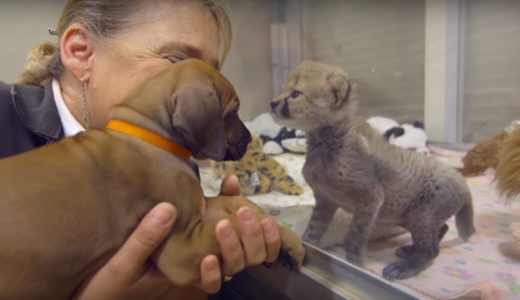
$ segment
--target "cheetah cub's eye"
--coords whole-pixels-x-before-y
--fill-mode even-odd
[[[299,91],[296,90],[292,91],[292,92],[289,97],[294,99],[295,98],[299,97],[302,93]]]

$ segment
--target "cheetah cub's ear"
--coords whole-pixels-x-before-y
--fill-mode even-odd
[[[331,74],[327,79],[327,81],[331,87],[331,91],[335,98],[334,103],[335,107],[338,108],[342,106],[348,101],[352,85],[346,76],[335,74]]]

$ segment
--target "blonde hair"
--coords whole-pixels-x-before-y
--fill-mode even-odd
[[[151,0],[113,0],[109,1],[103,0],[69,0],[65,6],[56,30],[51,33],[58,36],[58,41],[67,28],[73,23],[80,23],[89,31],[96,40],[101,40],[113,37],[133,21],[134,14],[145,5],[154,5]],[[65,68],[62,63],[58,43],[45,42],[30,50],[24,69],[17,79],[17,83],[37,85],[48,79],[58,78]],[[232,37],[231,25],[224,0],[162,0],[174,3],[185,2],[192,2],[197,3],[207,10],[215,20],[219,29],[223,47],[221,59],[221,66],[230,49]]]

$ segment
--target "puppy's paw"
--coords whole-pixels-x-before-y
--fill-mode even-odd
[[[321,234],[318,234],[318,232],[314,230],[307,228],[307,229],[302,236],[302,240],[310,244],[318,246],[321,238]]]
[[[299,262],[300,258],[303,262],[303,258],[295,257],[291,256],[288,252],[284,251],[280,251],[279,257],[278,258],[275,262],[271,263],[264,263],[265,267],[271,268],[280,265],[292,271],[293,270],[297,269],[301,266],[302,262]]]
[[[296,234],[292,231],[284,227],[279,227],[281,239],[281,250],[280,255],[278,260],[285,266],[291,269],[300,268],[303,262],[305,255],[305,250],[300,240]]]

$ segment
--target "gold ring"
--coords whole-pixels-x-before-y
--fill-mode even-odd
[[[232,276],[226,275],[224,275],[223,280],[223,282],[228,282],[232,280]]]

